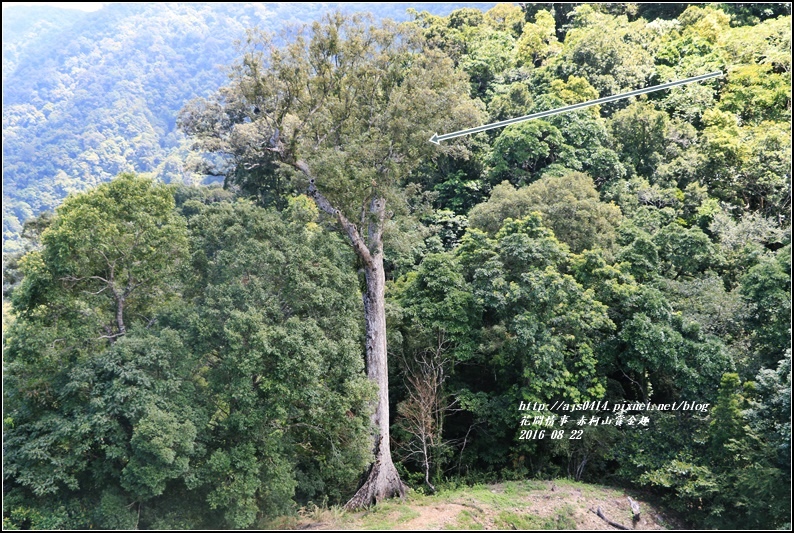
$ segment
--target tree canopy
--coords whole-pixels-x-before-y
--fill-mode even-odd
[[[4,528],[231,529],[280,527],[325,506],[363,507],[412,489],[434,493],[465,484],[563,478],[631,487],[655,495],[690,528],[786,528],[791,522],[791,222],[790,15],[785,5],[544,4],[454,9],[446,16],[412,10],[408,24],[337,12],[274,36],[261,28],[249,30],[223,88],[193,95],[176,120],[188,137],[179,168],[222,186],[173,185],[128,173],[68,197],[56,211],[28,220],[4,268]],[[724,77],[433,144],[432,136],[716,70]],[[596,403],[679,406],[629,416],[593,407],[557,412],[553,427],[519,406]],[[21,131],[16,108],[11,135]]]

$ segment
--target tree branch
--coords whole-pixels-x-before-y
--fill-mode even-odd
[[[94,279],[99,280],[109,285],[113,282],[100,276],[92,276],[78,277],[70,275],[61,278],[62,281],[74,282],[75,283],[89,279]]]
[[[619,523],[613,521],[608,518],[602,511],[600,507],[598,507],[597,510],[589,509],[590,511],[595,513],[597,516],[601,518],[610,525],[618,529],[623,530],[629,530],[630,528]]]
[[[368,248],[362,238],[357,227],[346,218],[340,209],[336,209],[318,190],[315,183],[315,179],[312,175],[308,166],[304,161],[296,161],[291,165],[299,170],[309,178],[309,183],[308,194],[315,202],[318,207],[327,213],[336,217],[342,227],[348,236],[355,252],[368,265],[372,264],[372,256]]]
[[[115,334],[109,335],[103,335],[97,338],[97,340],[107,339],[114,340],[119,337],[125,335],[125,332],[120,332]]]

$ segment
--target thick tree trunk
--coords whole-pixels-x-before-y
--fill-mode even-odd
[[[366,362],[368,378],[378,385],[378,395],[376,408],[372,416],[373,425],[377,432],[375,436],[375,460],[369,471],[368,478],[346,505],[346,509],[358,509],[397,495],[404,496],[406,487],[400,478],[391,458],[390,441],[386,326],[385,307],[385,273],[383,263],[383,251],[380,237],[382,228],[369,232],[369,247],[370,252],[369,262],[365,262],[366,291],[364,297],[366,337]],[[373,202],[373,210],[385,210],[385,202],[381,200]],[[371,242],[374,237],[378,242]]]
[[[365,507],[396,495],[404,496],[407,487],[400,478],[391,458],[390,441],[387,352],[385,305],[385,272],[383,262],[383,243],[382,236],[386,215],[386,202],[384,198],[373,197],[367,213],[362,216],[362,225],[369,219],[365,242],[360,229],[353,224],[318,191],[307,165],[299,160],[293,165],[310,177],[309,194],[321,210],[335,216],[350,240],[353,249],[364,265],[366,285],[364,298],[366,341],[366,363],[368,378],[378,385],[378,397],[372,417],[372,422],[375,432],[373,441],[375,458],[365,481],[344,507],[349,510]]]

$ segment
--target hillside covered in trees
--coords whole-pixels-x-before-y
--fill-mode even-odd
[[[116,21],[99,49],[84,38],[58,42],[51,25],[89,29],[88,16],[54,12],[19,25],[4,44],[4,198],[5,252],[4,301],[12,305],[4,321],[4,528],[257,528],[309,504],[364,506],[412,489],[432,494],[470,483],[567,478],[633,488],[659,499],[694,529],[791,528],[791,16],[786,4],[499,4],[486,9],[409,10],[404,22],[332,11],[313,3],[306,17],[289,7],[153,5],[111,6],[102,16]],[[719,78],[433,144],[429,137],[719,70]],[[269,32],[294,19],[318,21],[277,35]],[[210,50],[222,51],[228,67],[224,83]],[[246,25],[255,26],[234,50],[230,40]],[[97,64],[124,74],[110,85]],[[205,62],[186,62],[188,48]]]
[[[189,169],[188,144],[176,127],[176,114],[188,99],[209,95],[227,81],[226,67],[239,55],[234,42],[245,37],[245,30],[253,27],[277,33],[290,26],[319,19],[332,8],[348,12],[370,9],[369,4],[308,3],[304,4],[201,3],[110,3],[100,10],[90,13],[50,6],[12,6],[3,8],[3,239],[5,251],[18,251],[22,245],[19,238],[25,220],[58,206],[69,193],[82,191],[112,178],[120,172],[145,172],[164,182],[199,183],[204,179]],[[407,20],[405,6],[386,4],[377,6],[379,16]],[[431,12],[445,15],[456,8],[456,4],[429,4],[424,7]]]

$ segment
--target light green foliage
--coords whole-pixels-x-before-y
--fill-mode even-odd
[[[791,106],[790,73],[791,38],[790,17],[778,17],[753,26],[742,26],[721,32],[719,40],[721,52],[738,66],[730,71],[727,84],[719,103],[720,108],[737,113],[745,122],[756,124],[764,119],[783,123],[789,114],[785,110]]]
[[[557,54],[561,50],[562,46],[557,40],[555,32],[555,21],[548,11],[542,10],[535,13],[534,22],[525,24],[520,38],[517,43],[517,57],[519,63],[531,66],[540,66],[550,58]]]
[[[492,30],[483,26],[476,28],[466,28],[463,33],[463,38],[467,44],[468,52],[460,61],[460,67],[469,75],[475,94],[482,94],[487,86],[494,78],[499,73],[514,65],[515,61],[514,54],[515,41],[509,33]]]
[[[152,406],[140,420],[134,430],[130,443],[132,454],[130,461],[125,467],[122,473],[122,486],[135,496],[145,499],[160,495],[164,492],[167,480],[179,477],[188,472],[189,457],[194,451],[194,441],[196,437],[196,428],[190,421],[180,422],[175,415]]]
[[[193,101],[182,111],[180,121],[185,132],[194,137],[203,151],[227,158],[217,172],[227,176],[227,182],[241,185],[245,193],[257,197],[262,203],[280,206],[293,189],[305,189],[305,181],[292,182],[294,165],[300,160],[308,167],[325,197],[351,220],[360,220],[362,207],[375,195],[384,195],[392,209],[403,209],[404,194],[395,187],[423,158],[438,153],[427,140],[435,131],[444,131],[479,122],[479,107],[466,96],[466,79],[440,51],[427,48],[415,28],[386,21],[377,25],[362,16],[348,17],[336,13],[304,30],[304,36],[270,54],[268,37],[252,31],[248,38],[244,57],[236,67],[230,84],[209,99]]]
[[[718,198],[733,204],[760,211],[766,215],[778,216],[787,211],[785,205],[791,194],[790,180],[788,176],[791,158],[791,126],[781,123],[764,123],[758,126],[741,127],[734,115],[715,110],[703,116],[707,126],[703,133],[705,160],[701,171],[705,176],[704,181]]]
[[[719,485],[713,472],[707,467],[693,463],[691,457],[682,457],[682,459],[676,459],[669,462],[661,469],[644,474],[640,481],[657,487],[670,490],[678,500],[676,507],[682,512],[693,513],[696,509],[696,502],[699,500],[712,498],[720,489]]]
[[[512,33],[514,36],[520,33],[524,22],[524,14],[521,8],[515,4],[507,3],[501,3],[496,5],[485,13],[485,22],[499,31]]]
[[[493,234],[501,227],[502,221],[508,218],[518,219],[538,210],[543,216],[544,224],[553,230],[556,237],[570,246],[572,251],[577,252],[598,247],[608,251],[612,249],[615,238],[615,227],[620,224],[621,214],[616,205],[601,202],[590,178],[580,173],[570,172],[560,177],[554,176],[545,177],[527,186],[517,190],[506,181],[495,187],[489,201],[478,205],[469,214],[470,226]]]
[[[51,225],[42,235],[43,250],[30,253],[22,259],[20,268],[25,277],[12,296],[15,311],[20,318],[4,338],[9,355],[7,361],[14,365],[17,385],[29,399],[34,398],[42,405],[57,405],[57,392],[47,380],[64,371],[64,364],[82,359],[106,348],[108,343],[124,335],[127,327],[146,325],[174,294],[175,287],[174,270],[186,253],[186,234],[184,222],[173,213],[173,199],[168,188],[131,175],[123,176],[88,193],[71,197],[59,210]]]
[[[156,184],[146,178],[139,178],[129,174],[122,174],[108,184],[100,186],[91,193],[74,197],[57,210],[58,218],[42,236],[42,244],[46,247],[45,259],[56,258],[65,262],[63,266],[58,264],[59,270],[70,273],[74,271],[92,273],[106,268],[109,260],[123,276],[118,283],[131,282],[137,285],[144,285],[156,277],[155,268],[169,266],[177,261],[186,243],[183,222],[172,213],[174,203],[171,191],[167,187]]]
[[[566,104],[570,105],[596,99],[598,98],[598,93],[594,87],[583,77],[569,76],[565,82],[557,78],[551,82],[551,88],[554,95],[559,98]],[[588,113],[597,117],[598,106],[594,106],[588,109]]]
[[[757,123],[763,120],[783,121],[787,115],[784,115],[791,104],[790,81],[779,74],[774,73],[771,65],[757,65],[753,64],[739,67],[730,73],[729,82],[720,101],[720,108],[736,114],[746,123]]]
[[[672,91],[663,99],[663,106],[669,113],[702,123],[700,138],[703,147],[689,153],[686,157],[698,180],[708,185],[712,193],[724,201],[776,216],[791,195],[787,177],[790,160],[790,124],[786,124],[790,106],[790,75],[786,66],[790,55],[790,34],[781,28],[791,25],[788,17],[767,20],[755,26],[729,27],[729,16],[716,8],[690,6],[679,18],[680,24],[676,30],[665,33],[663,49],[674,52],[669,64],[676,69],[677,74],[665,74],[665,78],[681,77],[692,72],[705,72],[719,69],[727,72],[718,95],[714,93],[712,83]]]
[[[791,41],[790,22],[789,16],[779,16],[765,20],[761,23],[749,24],[743,24],[728,31],[724,42],[725,50],[742,63],[759,63],[775,67],[778,72],[783,71],[788,73],[791,60],[790,53]]]
[[[607,262],[602,251],[598,250],[588,250],[579,255],[572,255],[571,260],[571,272],[578,282],[594,291],[598,300],[612,308],[619,306],[621,301],[626,301],[638,291],[638,285],[633,277],[629,274],[624,266],[619,264],[613,265]],[[609,314],[620,315],[615,313],[616,309],[611,309]]]
[[[736,220],[725,210],[720,209],[715,211],[708,226],[708,230],[718,244],[720,252],[724,259],[726,272],[723,276],[731,287],[739,283],[739,278],[761,258],[767,253],[766,247],[779,245],[787,241],[786,232],[771,219],[765,217],[759,213],[745,213]]]
[[[167,303],[174,290],[170,275],[185,255],[187,243],[184,222],[173,213],[174,201],[169,188],[130,174],[122,174],[113,181],[85,194],[71,197],[58,209],[56,218],[41,238],[43,250],[30,255],[23,260],[21,269],[27,277],[14,295],[14,304],[18,313],[47,322],[62,307],[83,327],[94,328],[94,340],[104,337],[112,340],[124,334],[128,323],[136,321],[148,322],[157,309]]]
[[[503,7],[496,6],[490,16],[472,8],[463,8],[455,10],[446,17],[435,17],[426,12],[419,15],[416,22],[431,45],[444,50],[469,77],[473,93],[482,96],[496,75],[515,65],[515,27],[507,20],[518,22],[513,14]]]

